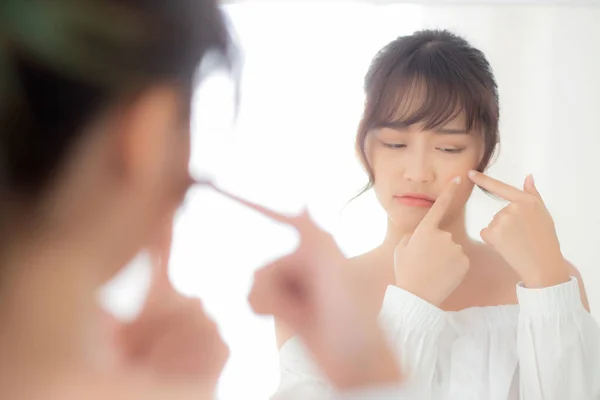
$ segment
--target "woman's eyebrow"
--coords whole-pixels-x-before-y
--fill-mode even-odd
[[[408,128],[408,124],[401,122],[387,122],[389,123],[385,123],[381,124],[380,128],[386,128],[394,130],[404,130]]]
[[[441,134],[468,134],[468,132],[466,129],[456,128],[450,128],[443,127],[435,129],[435,132]]]

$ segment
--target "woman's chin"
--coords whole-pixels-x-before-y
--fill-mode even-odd
[[[404,232],[411,232],[415,230],[426,214],[426,210],[419,209],[413,210],[399,210],[396,206],[396,209],[392,212],[388,212],[388,217],[398,229]]]

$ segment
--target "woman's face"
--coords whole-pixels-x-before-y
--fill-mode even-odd
[[[414,230],[434,202],[452,178],[459,176],[463,179],[453,204],[449,210],[443,225],[447,224],[459,215],[471,194],[473,186],[467,176],[469,170],[477,168],[483,153],[483,139],[481,135],[465,131],[464,116],[460,116],[435,129],[425,131],[421,125],[404,126],[400,125],[381,128],[371,131],[367,137],[367,152],[374,175],[374,190],[379,201],[392,221],[398,226],[407,231]]]

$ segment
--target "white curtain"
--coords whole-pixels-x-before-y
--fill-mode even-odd
[[[357,255],[377,245],[385,232],[385,217],[370,193],[345,206],[366,179],[353,153],[354,134],[363,103],[362,78],[372,57],[379,48],[396,37],[424,28],[446,28],[462,35],[487,55],[496,75],[500,90],[502,150],[490,173],[503,180],[519,186],[527,173],[533,174],[555,218],[565,254],[580,268],[588,287],[592,307],[600,312],[600,248],[595,230],[600,226],[599,190],[600,150],[599,96],[600,92],[600,7],[461,5],[384,4],[346,1],[252,2],[229,3],[225,8],[241,40],[245,60],[239,114],[233,121],[233,83],[225,76],[212,76],[200,89],[194,105],[194,145],[192,167],[197,173],[209,174],[228,189],[282,211],[297,211],[306,204],[320,223],[332,232],[348,255]],[[266,399],[278,384],[277,355],[271,320],[252,316],[245,299],[256,267],[294,248],[295,234],[209,192],[197,191],[191,194],[177,222],[172,261],[172,279],[180,291],[201,297],[218,322],[233,354],[221,382],[220,399]],[[132,266],[104,297],[106,306],[123,315],[130,313],[147,279],[145,268]],[[468,225],[475,238],[503,204],[477,192],[469,203]]]

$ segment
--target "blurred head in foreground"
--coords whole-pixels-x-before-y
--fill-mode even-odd
[[[82,321],[94,303],[94,291],[154,240],[158,231],[165,227],[182,200],[191,181],[188,170],[190,147],[190,100],[194,88],[205,75],[220,66],[231,68],[234,63],[234,50],[224,18],[215,0],[125,0],[49,0],[43,1],[3,0],[0,6],[0,204],[0,296],[3,306],[0,312],[0,351],[6,361],[13,356],[24,362],[30,359],[72,360],[81,355]],[[16,335],[24,345],[20,347],[9,339]]]

